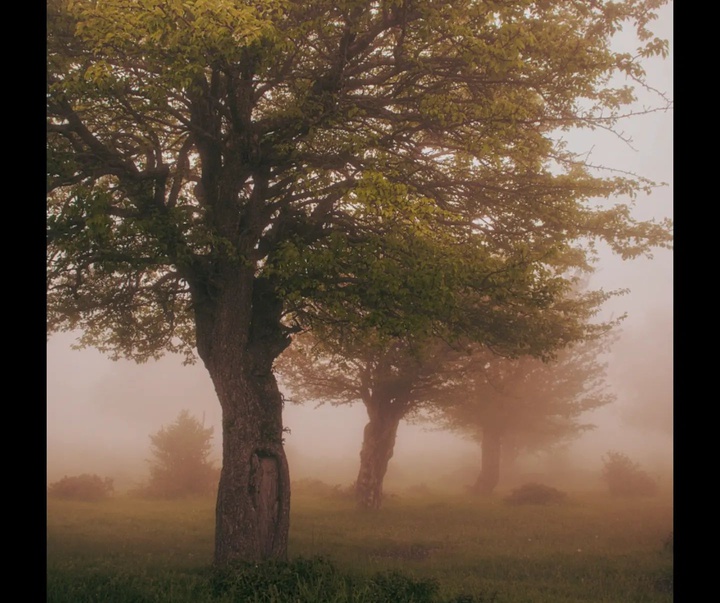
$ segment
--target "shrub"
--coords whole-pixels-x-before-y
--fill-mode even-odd
[[[49,485],[48,490],[48,495],[55,498],[67,499],[85,501],[96,501],[104,499],[110,496],[114,490],[113,484],[113,480],[109,478],[102,478],[95,474],[83,474],[76,476],[65,476],[61,479]]]
[[[343,486],[339,484],[331,485],[318,479],[312,478],[303,478],[292,482],[291,486],[291,490],[294,494],[298,494],[333,499],[352,499],[354,496],[354,485],[347,486]]]
[[[610,451],[603,458],[604,463],[602,471],[602,478],[607,484],[610,494],[618,496],[654,496],[657,492],[657,482],[626,455],[616,451]]]
[[[324,557],[300,558],[290,561],[267,561],[260,563],[237,563],[211,570],[210,586],[213,596],[226,600],[261,603],[293,602],[298,603],[336,603],[340,601],[352,601],[356,603],[441,603],[446,600],[440,597],[438,582],[433,579],[416,579],[395,571],[382,572],[367,576],[346,573],[339,570]],[[468,595],[458,595],[446,603],[490,603],[496,601],[494,595],[487,599]]]
[[[567,495],[563,492],[555,488],[538,483],[527,483],[514,490],[505,498],[505,502],[509,504],[522,505],[535,505],[558,504],[564,501]]]
[[[368,586],[368,595],[371,601],[379,603],[395,603],[403,601],[410,601],[420,603],[435,601],[439,586],[435,579],[427,579],[415,580],[396,571],[379,573],[369,579]]]

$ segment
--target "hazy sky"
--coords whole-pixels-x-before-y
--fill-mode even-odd
[[[52,335],[47,345],[47,435],[48,477],[87,471],[100,472],[115,459],[132,458],[141,463],[148,455],[148,435],[171,421],[185,408],[215,427],[219,444],[220,409],[208,376],[201,363],[186,368],[177,357],[140,365],[126,361],[112,362],[93,350],[71,351],[72,336],[66,334]],[[596,455],[611,449],[625,450],[647,463],[655,454],[672,455],[672,437],[667,431],[667,419],[672,413],[672,367],[672,316],[673,290],[672,252],[659,250],[653,260],[639,259],[627,263],[605,251],[591,285],[608,289],[630,288],[632,293],[608,302],[603,314],[607,316],[629,313],[624,329],[627,333],[609,367],[618,401],[586,418],[599,427],[576,445],[577,454]],[[625,122],[621,129],[633,139],[634,150],[608,134],[574,139],[584,151],[592,149],[592,162],[631,171],[668,184],[648,197],[640,196],[634,215],[641,219],[672,217],[673,181],[673,149],[672,112],[645,115]],[[320,458],[326,456],[357,461],[366,413],[360,404],[341,408],[287,405],[283,423],[292,430],[285,439],[291,454]],[[454,448],[477,455],[476,447],[451,434],[424,431],[420,426],[400,426],[392,467],[438,450]],[[672,97],[672,5],[664,8],[656,30],[671,41],[671,55],[667,61],[651,60],[646,67],[652,85]],[[645,379],[637,387],[628,385],[629,378]],[[665,419],[655,421],[643,419],[654,414]],[[662,391],[649,391],[652,383]]]

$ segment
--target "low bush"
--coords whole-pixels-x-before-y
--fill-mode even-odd
[[[61,479],[49,485],[48,490],[48,495],[55,498],[84,501],[96,501],[104,499],[110,496],[114,490],[112,478],[102,478],[95,474],[82,474],[77,476],[65,476]]]
[[[439,596],[439,585],[435,579],[415,579],[396,571],[385,571],[366,577],[341,572],[328,559],[321,557],[301,558],[288,562],[269,561],[257,564],[247,563],[213,570],[211,585],[212,596],[229,598],[234,601],[251,601],[259,603],[275,603],[292,601],[298,603],[335,603],[339,601],[352,601],[358,603],[441,603],[445,600]],[[468,595],[458,595],[447,603],[484,603],[486,599]],[[496,600],[493,595],[487,602]]]
[[[439,586],[436,580],[428,579],[415,580],[397,571],[379,573],[369,579],[368,586],[368,599],[378,603],[394,603],[403,602],[430,603],[437,600]]]
[[[538,483],[527,483],[514,490],[505,498],[505,502],[509,504],[520,505],[535,505],[558,504],[562,502],[566,499],[566,493],[552,487]]]
[[[291,493],[296,494],[323,498],[340,500],[345,499],[350,500],[354,498],[354,484],[347,486],[343,486],[339,484],[332,485],[315,478],[305,478],[291,482]]]
[[[639,464],[632,461],[626,454],[615,451],[610,451],[603,458],[602,478],[606,482],[610,494],[617,496],[653,496],[657,494],[658,486],[656,481],[646,472],[640,468]]]

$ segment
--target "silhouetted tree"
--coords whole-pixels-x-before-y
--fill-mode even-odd
[[[206,427],[186,410],[182,410],[173,423],[150,436],[152,457],[150,461],[150,478],[145,491],[146,495],[166,498],[174,498],[193,495],[207,495],[215,490],[219,475],[210,458],[214,427]]]

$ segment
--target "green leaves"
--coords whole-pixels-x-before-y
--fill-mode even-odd
[[[461,333],[513,349],[538,351],[581,331],[581,309],[566,307],[567,328],[563,330],[558,306],[575,270],[591,270],[596,241],[603,241],[629,259],[671,243],[671,224],[636,221],[623,198],[616,207],[598,206],[597,198],[634,197],[654,184],[632,175],[605,177],[556,140],[561,129],[612,128],[634,100],[630,86],[614,84],[614,75],[625,74],[642,83],[642,55],[614,51],[611,37],[622,27],[634,26],[645,57],[665,52],[648,28],[659,5],[655,0],[596,3],[561,0],[371,2],[190,0],[117,0],[107,2],[52,0],[48,26],[48,188],[49,292],[53,326],[68,325],[59,314],[79,315],[125,352],[136,346],[175,345],[178,332],[189,346],[193,306],[215,303],[232,284],[222,280],[242,269],[271,280],[284,305],[284,320],[313,325],[340,323],[358,331],[374,330],[386,336]],[[536,338],[524,330],[531,324],[543,325]],[[155,330],[146,328],[152,318],[165,322]],[[146,329],[153,343],[140,343]]]

